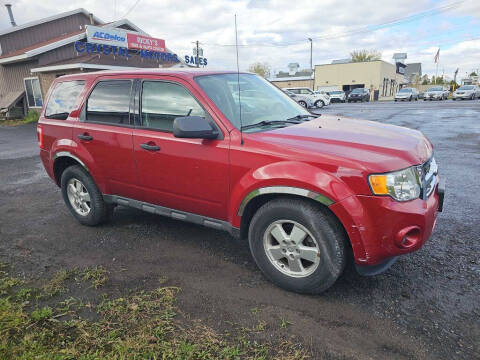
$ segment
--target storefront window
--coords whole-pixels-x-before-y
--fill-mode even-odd
[[[24,80],[25,84],[25,88],[27,97],[28,105],[30,107],[42,107],[43,105],[43,101],[40,86],[39,79],[37,78],[25,78]]]

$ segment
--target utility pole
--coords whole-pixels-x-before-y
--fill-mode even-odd
[[[199,68],[199,42],[197,39],[196,44],[196,67]]]
[[[310,42],[310,68],[313,72],[314,69],[313,68],[312,53],[313,55],[313,42],[312,38],[308,38],[308,39]]]

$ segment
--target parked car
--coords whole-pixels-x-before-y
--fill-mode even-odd
[[[453,92],[452,99],[455,100],[459,99],[463,100],[468,99],[473,100],[476,98],[480,98],[480,88],[476,85],[463,85]]]
[[[236,237],[247,238],[255,262],[268,279],[286,289],[303,293],[320,293],[333,285],[349,261],[353,261],[358,272],[364,275],[374,275],[386,270],[397,257],[420,249],[430,236],[443,205],[444,184],[440,180],[431,142],[419,131],[380,123],[326,115],[315,117],[273,85],[256,74],[214,71],[145,69],[136,71],[111,71],[73,74],[56,78],[47,95],[37,128],[40,157],[49,176],[59,187],[68,210],[81,224],[93,226],[108,220],[119,205],[227,231]],[[248,96],[238,95],[239,83]]]
[[[424,99],[424,92],[421,92],[421,90],[418,94],[418,98],[420,99]]]
[[[424,94],[424,101],[430,100],[446,100],[448,97],[449,92],[447,88],[440,86],[433,86],[435,87],[430,87]]]
[[[296,94],[286,89],[282,89],[283,93],[284,92],[298,103],[305,108],[310,108],[314,107],[313,103],[310,96],[301,94]]]
[[[359,101],[362,102],[366,101],[370,101],[370,92],[368,89],[362,88],[354,88],[349,94],[347,100],[350,104],[350,102],[355,102]]]
[[[413,100],[418,101],[419,97],[418,90],[415,88],[401,88],[395,95],[394,100],[397,101],[411,101]]]
[[[315,93],[311,89],[304,87],[297,87],[295,88],[287,88],[285,89],[295,94],[304,96],[304,99],[298,101],[299,104],[307,108],[316,107],[321,108],[330,104],[330,99],[327,94]]]
[[[344,91],[340,90],[336,90],[332,91],[329,91],[328,94],[330,97],[330,101],[333,102],[340,102],[345,103],[346,99],[346,95]]]

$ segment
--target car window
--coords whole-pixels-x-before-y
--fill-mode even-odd
[[[302,94],[308,94],[306,95],[313,93],[307,89],[301,89],[300,92]]]
[[[86,82],[78,80],[79,81],[67,81],[58,83],[55,87],[51,94],[45,109],[45,117],[55,119],[63,120],[67,119],[75,104],[77,98],[84,86]]]
[[[86,112],[86,121],[116,124],[129,124],[129,108],[131,88],[132,82],[129,80],[110,80],[106,81],[100,81],[95,87],[88,98]]]
[[[144,81],[143,86],[141,105],[142,125],[145,127],[169,132],[173,131],[173,122],[176,117],[189,116],[198,116],[205,117],[205,113],[203,109],[195,99],[183,86],[169,82],[155,81]]]

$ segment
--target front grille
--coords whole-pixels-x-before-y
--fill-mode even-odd
[[[417,166],[417,171],[418,171],[422,186],[421,194],[421,198],[424,200],[430,196],[435,188],[436,182],[437,182],[438,168],[437,164],[433,156],[428,160],[424,164]]]

